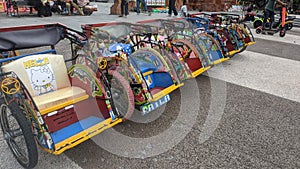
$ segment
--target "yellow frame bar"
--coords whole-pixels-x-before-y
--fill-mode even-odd
[[[174,84],[163,90],[158,93],[157,93],[153,95],[153,99],[149,101],[151,102],[156,101],[170,93],[180,87],[184,85],[184,83],[183,83],[176,85]]]
[[[192,75],[194,78],[206,71],[211,68],[211,66],[207,66],[209,67],[201,68],[193,72],[192,71]]]
[[[245,45],[249,46],[257,43],[255,42],[250,42]]]
[[[214,65],[221,63],[230,59],[229,57],[227,58],[222,58],[213,62]]]
[[[66,102],[64,102],[60,104],[58,104],[54,106],[40,110],[40,114],[43,115],[44,115],[50,112],[55,111],[62,108],[73,104],[84,100],[90,97],[88,96],[90,95],[85,95],[80,97],[79,97]]]
[[[231,56],[239,52],[239,50],[234,50],[227,53],[230,55]]]
[[[50,151],[47,149],[43,149],[50,153],[56,155],[58,155],[69,149],[74,147],[83,142],[100,133],[107,129],[112,127],[116,125],[117,124],[122,122],[122,120],[123,119],[119,118],[113,121],[111,120],[113,119],[109,118],[87,129],[83,130],[83,131],[60,142],[56,144],[55,145],[56,151]]]

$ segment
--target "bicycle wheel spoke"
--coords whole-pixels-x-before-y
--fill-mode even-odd
[[[36,165],[37,161],[37,151],[34,139],[31,130],[30,126],[27,122],[26,116],[21,111],[21,110],[17,108],[18,106],[14,101],[11,105],[12,111],[8,105],[3,105],[0,113],[1,119],[0,117],[1,126],[3,133],[3,137],[7,143],[13,154],[19,163],[25,168],[32,168]]]
[[[28,161],[26,150],[21,149],[20,146],[21,145],[18,145],[14,139],[9,139],[9,144],[10,142],[11,147],[13,150],[15,154],[18,158],[24,162],[27,162]]]

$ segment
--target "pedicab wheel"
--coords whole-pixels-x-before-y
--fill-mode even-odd
[[[133,113],[134,111],[134,97],[133,92],[128,81],[118,72],[113,70],[109,70],[108,72],[110,85],[111,87],[111,93],[114,105],[119,113],[121,114],[124,121],[129,119]]]
[[[253,26],[255,29],[259,27],[260,26],[262,26],[263,22],[260,20],[256,20],[258,21],[253,22]]]
[[[286,29],[284,27],[281,31],[280,29],[280,34],[279,32],[280,37],[284,37],[286,33]]]
[[[259,27],[257,28],[256,29],[256,33],[258,34],[262,33],[262,29]]]
[[[290,24],[287,24],[287,30],[291,30],[293,28],[293,24],[292,23],[288,23]]]
[[[19,108],[17,104],[13,102],[9,106],[5,104],[1,104],[0,121],[1,127],[3,134],[3,136],[12,152],[15,157],[21,166],[27,169],[34,168],[38,161],[38,153],[36,144],[32,130],[30,124],[24,114]]]

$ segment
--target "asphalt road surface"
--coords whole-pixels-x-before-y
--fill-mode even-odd
[[[103,168],[129,169],[134,168],[218,168],[268,168],[277,169],[300,168],[300,53],[300,28],[294,28],[284,38],[280,38],[278,34],[273,36],[263,35],[255,35],[257,43],[228,61],[214,67],[204,74],[194,79],[187,81],[184,86],[171,94],[171,101],[165,106],[143,117],[136,113],[132,119],[104,132],[85,142],[65,152],[61,156],[56,156],[40,151],[37,169],[60,168],[80,169]],[[21,168],[14,158],[0,133],[0,168]],[[91,16],[82,21],[79,16],[75,16],[71,19],[67,17],[38,18],[39,23],[59,21],[78,29],[80,23],[95,23],[100,22]],[[18,21],[24,24],[35,24],[36,19],[8,18],[3,15],[0,19],[0,27],[19,25]],[[147,19],[151,17],[131,14],[127,17],[128,21]],[[114,18],[121,21],[125,21],[110,15],[102,16],[107,19]],[[152,17],[163,18],[166,14],[156,14]],[[65,46],[57,47],[63,52]],[[54,18],[58,20],[50,20]]]

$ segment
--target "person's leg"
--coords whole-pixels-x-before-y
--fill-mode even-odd
[[[270,17],[269,15],[270,19],[270,27],[272,30],[273,26],[275,20],[274,15],[275,15],[274,11],[270,11]]]
[[[124,0],[122,0],[121,3],[121,14],[123,17],[124,13]]]
[[[145,1],[146,0],[140,0],[142,1],[143,9],[144,7],[144,12],[145,12],[149,11],[147,9],[147,5]]]
[[[140,11],[140,0],[136,0],[136,11],[139,15]]]
[[[68,14],[70,17],[71,13],[71,5],[68,1],[68,3],[66,3],[66,7],[68,11]]]
[[[264,12],[264,16],[263,25],[263,30],[266,29],[266,25],[267,21],[268,20],[270,15],[270,11],[266,9]]]
[[[40,4],[36,4],[35,10],[36,8],[37,12],[37,13],[39,17],[43,17],[42,13],[41,6]]]
[[[170,1],[171,5],[171,13],[172,15],[172,11],[176,17],[178,15],[178,13],[175,6],[175,1],[177,0],[172,0]]]
[[[75,14],[74,13],[74,9],[73,2],[72,1],[68,2],[70,3],[70,7],[71,15]]]
[[[72,5],[78,12],[80,15],[84,16],[84,13],[83,12],[76,3],[73,2]]]
[[[169,0],[169,8],[168,13],[170,17],[172,13],[172,0]]]
[[[47,12],[47,16],[52,16],[52,12],[50,6],[50,4],[48,2],[46,6]]]
[[[125,16],[129,15],[128,6],[128,2],[126,0],[125,2]]]
[[[175,1],[177,0],[174,0],[173,12],[176,17],[178,14],[177,9],[176,11]]]

